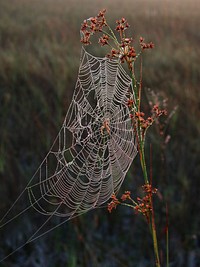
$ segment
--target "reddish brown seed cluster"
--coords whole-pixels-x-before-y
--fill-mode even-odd
[[[133,105],[134,103],[134,100],[132,99],[128,99],[127,104],[127,105],[130,109]]]
[[[125,62],[126,61],[130,64],[135,59],[137,55],[134,47],[132,46],[131,45],[132,39],[130,38],[125,38],[121,40],[120,48],[121,46],[120,53],[120,58],[121,62]]]
[[[108,35],[103,34],[103,36],[99,38],[99,42],[101,46],[107,45],[108,43],[109,38]]]
[[[115,195],[114,193],[111,197],[112,200],[109,204],[108,202],[108,207],[107,208],[109,212],[110,213],[111,213],[113,209],[116,209],[117,205],[121,203],[120,202]]]
[[[142,198],[137,197],[138,205],[135,206],[134,209],[137,213],[141,213],[142,214],[146,217],[147,221],[149,221],[149,216],[151,211],[152,213],[152,195],[156,193],[157,193],[157,189],[152,187],[152,185],[148,184],[146,184],[142,186],[142,188],[146,195]]]
[[[143,118],[145,114],[142,112],[135,112],[135,117],[141,122],[145,121],[144,120],[144,118]]]
[[[167,111],[165,109],[161,110],[157,104],[153,106],[152,112],[156,118],[159,117],[163,115],[167,115]]]
[[[153,121],[154,121],[152,117],[148,117],[146,120],[144,117],[146,115],[142,112],[136,112],[135,114],[135,118],[138,120],[142,129],[147,129],[151,124],[152,126]]]
[[[120,51],[116,49],[112,48],[110,54],[107,54],[107,57],[110,58],[114,58],[119,57]]]
[[[139,120],[141,124],[141,126],[143,129],[147,129],[150,125],[152,125],[155,120],[159,117],[163,115],[167,115],[167,112],[164,108],[163,110],[158,107],[158,105],[154,105],[153,109],[152,110],[152,116],[147,118],[148,119],[141,118],[141,115],[139,119]]]
[[[111,197],[111,199],[112,199],[110,203],[109,202],[107,208],[109,212],[110,214],[114,208],[115,210],[116,208],[120,203],[121,205],[121,203],[117,198],[114,193]],[[127,200],[131,200],[131,192],[129,191],[125,191],[125,193],[121,196],[121,200],[123,201]]]
[[[105,13],[106,11],[105,9],[101,11],[100,11],[98,15],[96,17],[92,17],[86,20],[85,19],[83,23],[81,26],[81,31],[82,35],[81,42],[86,45],[87,45],[91,44],[90,39],[91,35],[92,35],[97,32],[101,32],[103,27],[107,25],[105,17]]]
[[[125,30],[130,27],[130,26],[125,18],[124,17],[120,20],[117,20],[116,23],[117,25],[115,30],[121,33],[125,31],[123,30]]]
[[[149,212],[153,211],[152,210],[151,200],[149,195],[144,196],[146,197],[140,198],[138,197],[137,199],[138,203],[139,204],[135,206],[134,209],[137,212],[135,213],[140,213],[144,215],[148,220],[149,216]]]
[[[152,42],[148,43],[146,43],[144,42],[144,38],[142,37],[140,37],[140,45],[142,49],[143,50],[147,49],[151,49],[154,48],[154,44]]]
[[[112,47],[110,53],[106,56],[109,58],[119,58],[122,63],[127,62],[128,66],[131,71],[133,70],[133,62],[136,59],[137,55],[136,51],[134,47],[132,38],[127,38],[125,32],[130,26],[126,19],[123,16],[121,19],[116,21],[117,25],[115,29],[119,34],[119,38],[118,42],[116,37],[109,27],[110,34],[103,34],[99,39],[99,44],[102,46],[109,45]],[[102,32],[104,26],[108,26],[106,20],[105,15],[106,11],[105,9],[100,11],[96,17],[92,17],[84,21],[81,27],[81,36],[82,34],[81,42],[86,45],[91,44],[90,38],[94,33],[98,32]],[[155,45],[151,42],[146,44],[143,37],[140,37],[140,45],[143,50],[153,48]],[[114,47],[110,44],[109,40],[112,40],[114,43]]]
[[[130,118],[135,119],[140,123],[141,128],[145,131],[148,127],[152,125],[155,120],[159,117],[163,115],[167,115],[167,111],[164,109],[160,109],[158,105],[157,104],[153,106],[152,111],[152,115],[146,119],[144,118],[145,114],[142,112],[135,112],[133,115],[131,112],[130,117]],[[131,110],[134,104],[133,98],[132,100],[131,98],[127,100],[127,105],[130,109]]]
[[[131,195],[130,197],[131,193],[130,191],[125,191],[125,193],[121,196],[121,200],[124,201],[128,199],[131,199]]]
[[[152,117],[149,117],[145,120],[144,118],[143,121],[141,123],[141,128],[145,130],[146,129],[151,125],[153,124],[154,120]]]
[[[133,41],[133,40],[134,39],[130,38],[125,37],[127,38],[123,38],[122,37],[120,46],[124,48],[128,46],[129,44],[130,46]]]
[[[146,184],[142,186],[142,188],[144,192],[150,194],[148,193],[153,194],[157,193],[158,190],[155,188],[153,188],[151,184]]]
[[[146,217],[147,221],[149,221],[150,215],[152,211],[152,196],[157,193],[157,189],[152,187],[152,185],[150,184],[146,184],[142,186],[142,189],[144,193],[145,194],[143,198],[137,197],[137,201],[134,201],[131,197],[131,192],[129,191],[125,191],[125,192],[121,197],[121,201],[117,199],[117,197],[113,194],[111,198],[112,199],[110,203],[108,205],[108,211],[111,213],[113,209],[117,209],[115,208],[120,204],[121,204],[127,200],[131,201],[134,204],[127,204],[128,205],[126,206],[132,207],[135,211],[136,213],[140,213]],[[123,205],[127,205],[125,204],[123,204]]]
[[[148,117],[142,124],[142,128],[145,129],[149,127],[149,126],[153,124],[153,120],[154,121],[152,117]]]
[[[106,55],[110,58],[115,57],[119,57],[121,62],[124,63],[126,61],[131,69],[131,64],[135,59],[137,55],[135,49],[132,45],[133,40],[131,39],[133,38],[127,38],[121,37],[125,35],[124,32],[125,28],[119,33],[123,32],[120,35],[120,40],[121,38],[118,49],[114,51],[115,53],[113,54],[112,50],[111,53],[112,54]]]

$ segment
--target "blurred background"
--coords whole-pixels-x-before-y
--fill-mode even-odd
[[[131,27],[129,33],[136,41],[142,35],[147,42],[154,41],[155,49],[146,52],[143,58],[143,79],[144,97],[143,108],[148,110],[149,88],[168,101],[168,118],[164,126],[164,133],[160,136],[160,130],[155,124],[150,131],[147,141],[147,152],[151,143],[153,154],[153,184],[159,189],[160,197],[155,197],[157,229],[161,256],[164,267],[166,247],[165,236],[166,216],[165,207],[167,202],[169,208],[170,266],[182,266],[195,267],[200,266],[200,218],[199,214],[200,202],[200,144],[199,140],[200,130],[200,65],[200,0],[194,0],[112,0],[56,0],[0,0],[0,217],[6,212],[29,181],[49,149],[61,126],[71,100],[77,77],[81,46],[79,33],[80,25],[85,18],[96,16],[101,8],[107,8],[107,20],[114,28],[116,19],[126,17]],[[2,267],[37,267],[111,267],[154,266],[152,245],[149,231],[144,218],[123,207],[119,207],[110,214],[104,209],[95,210],[69,222],[45,236],[23,248],[0,265]],[[23,227],[34,229],[31,216],[23,220],[15,222],[9,230],[0,229],[0,252],[1,258],[12,251],[14,244],[23,239]],[[136,158],[120,191],[130,190],[135,197],[141,195],[140,188],[143,183],[138,158]],[[87,50],[99,56],[105,55],[108,51],[95,43]],[[148,151],[147,160],[149,165]]]

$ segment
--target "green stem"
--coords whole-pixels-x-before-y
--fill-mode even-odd
[[[119,203],[124,206],[131,207],[129,208],[134,208],[134,206],[130,204],[126,203],[121,203],[123,202]],[[137,204],[137,203],[136,202],[136,204]]]
[[[108,28],[110,32],[109,34],[107,31],[102,30],[102,32],[110,37],[114,42],[117,48],[118,46],[119,48],[119,43],[115,35],[110,27],[110,26],[107,25]]]
[[[157,235],[155,222],[155,218],[153,204],[152,197],[151,200],[152,209],[151,218],[151,225],[152,233],[153,243],[154,249],[155,259],[156,267],[160,267],[161,266],[160,263],[159,253],[158,248]]]
[[[145,155],[145,136],[146,132],[141,132],[143,131],[140,124],[140,123],[139,119],[136,123],[136,128],[135,126],[138,143],[138,148],[140,156],[140,161],[142,169],[144,180],[146,185],[150,183],[149,182],[146,164]],[[150,217],[150,230],[152,235],[155,260],[156,267],[160,267],[160,263],[158,245],[156,229],[155,221],[155,217],[153,205],[153,200],[151,196],[151,202],[152,210],[149,215]],[[135,102],[135,108],[136,112],[140,112],[141,91],[141,81],[140,79],[139,89],[137,86],[137,82],[134,74],[134,70],[130,68],[133,90],[133,94]],[[142,66],[141,68],[141,73],[142,71]]]
[[[130,70],[132,82],[133,92],[132,91],[134,98],[134,100],[137,113],[139,111],[138,108],[138,97],[137,88],[137,84],[135,76],[133,72],[133,71]]]
[[[144,143],[144,141],[143,141],[141,136],[140,129],[139,130],[139,135],[140,133],[139,140],[139,146],[140,160],[143,173],[145,184],[149,184],[149,181],[147,171],[145,156]],[[138,129],[139,127],[140,127],[139,125]]]

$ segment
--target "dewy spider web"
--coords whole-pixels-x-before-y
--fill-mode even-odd
[[[128,99],[128,95],[131,84],[131,80],[122,67],[118,59],[98,58],[91,55],[82,48],[82,52],[77,82],[70,107],[60,131],[52,147],[44,160],[27,186],[8,212],[4,216],[1,221],[1,227],[5,225],[32,207],[41,214],[48,216],[45,221],[34,233],[27,241],[26,244],[38,238],[45,233],[50,231],[66,221],[74,217],[100,206],[104,203],[108,201],[113,193],[117,193],[133,160],[137,153],[135,135],[129,115],[129,109],[127,105]],[[6,221],[7,216],[24,193],[28,193],[29,201],[29,205],[14,217]],[[63,221],[57,225],[47,230],[44,227],[53,216],[65,217]]]

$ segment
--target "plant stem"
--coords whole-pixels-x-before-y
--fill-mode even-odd
[[[148,175],[147,170],[145,156],[145,133],[147,132],[142,133],[141,125],[139,119],[138,121],[135,128],[136,128],[136,133],[138,141],[138,148],[140,156],[140,162],[143,174],[145,184],[148,185],[149,183]],[[158,247],[157,234],[156,232],[155,217],[153,205],[153,200],[151,195],[151,204],[152,210],[149,214],[150,218],[150,226],[153,242],[154,253],[155,257],[155,261],[156,267],[160,267],[160,263]],[[134,98],[138,101],[135,101],[136,109],[137,112],[140,112],[141,94],[141,87],[142,81],[140,80],[139,88],[137,88],[137,84],[136,79],[133,72],[133,67],[131,70],[130,68],[132,81],[133,91],[133,95],[136,97]],[[141,63],[141,73],[142,71],[142,61]]]
[[[166,266],[169,267],[169,231],[167,226],[166,233],[166,253],[167,255]]]
[[[147,171],[145,157],[144,143],[142,139],[140,142],[139,154],[140,152],[140,161],[143,173],[143,177],[144,177],[145,184],[149,184],[149,181]]]
[[[151,215],[151,225],[152,233],[153,243],[154,249],[155,259],[156,267],[160,267],[160,261],[158,248],[157,235],[155,221],[155,217],[153,205],[153,201],[151,197],[152,212]]]
[[[168,205],[166,205],[166,267],[169,267],[169,228],[168,213]]]
[[[155,261],[156,267],[160,267],[160,263],[158,247],[157,234],[156,230],[155,217],[153,203],[153,199],[151,195],[151,204],[152,210],[149,215],[150,215],[150,226],[152,234],[153,244],[154,249]],[[149,184],[148,180],[148,176],[147,171],[145,158],[144,147],[144,143],[142,143],[142,145],[140,153],[141,155],[140,160],[143,172],[144,180],[145,180],[145,184]]]
[[[152,210],[149,215],[150,215],[150,226],[152,234],[153,244],[154,249],[155,261],[156,267],[160,267],[160,263],[158,247],[157,236],[155,221],[155,215],[154,213],[153,200],[151,195],[151,204]],[[143,173],[143,177],[144,177],[145,184],[149,184],[148,174],[147,172],[145,156],[144,143],[144,142],[145,141],[141,140],[140,148],[139,150],[140,156],[140,160]]]

